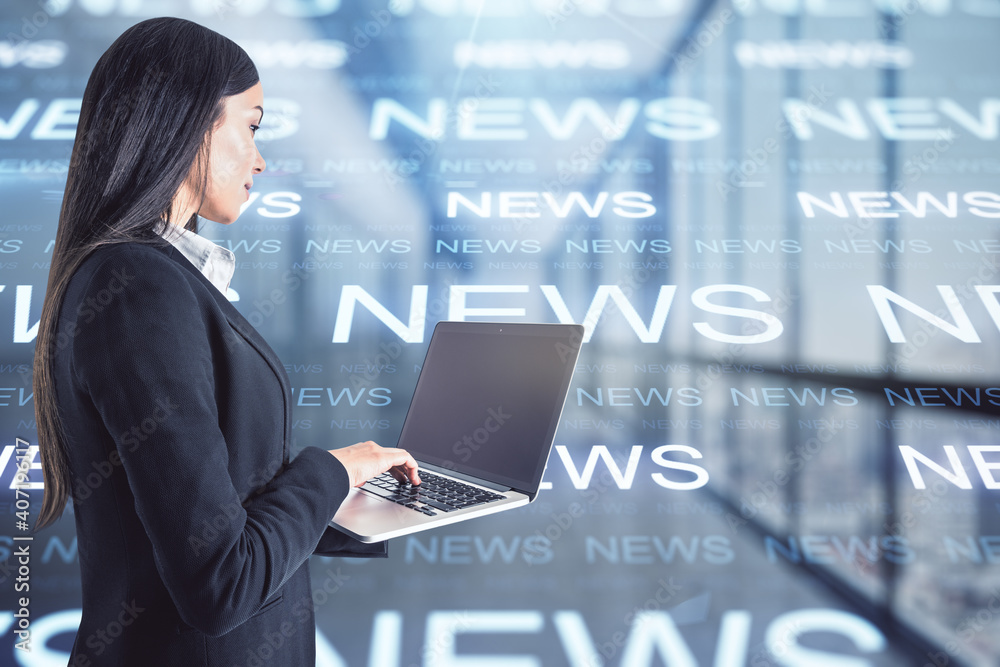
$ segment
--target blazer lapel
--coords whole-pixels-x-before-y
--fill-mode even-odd
[[[280,359],[260,334],[205,275],[194,266],[179,250],[168,244],[166,247],[158,245],[154,246],[174,259],[188,270],[205,285],[226,317],[230,325],[258,351],[268,364],[280,382],[284,403],[285,438],[283,444],[285,459],[289,457],[291,393],[290,382]]]

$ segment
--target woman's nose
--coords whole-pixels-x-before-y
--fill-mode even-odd
[[[266,163],[261,154],[258,148],[257,149],[255,145],[256,158],[254,162],[253,170],[255,174],[260,173],[266,168]]]

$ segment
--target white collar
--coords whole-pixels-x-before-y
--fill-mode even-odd
[[[216,244],[192,231],[187,230],[176,224],[161,223],[157,227],[156,232],[167,240],[180,252],[219,289],[223,296],[227,294],[229,284],[235,271],[235,256],[233,252]]]

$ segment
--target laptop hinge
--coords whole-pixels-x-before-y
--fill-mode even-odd
[[[495,491],[502,492],[510,491],[511,487],[498,484],[488,481],[447,468],[423,462],[419,462],[420,468],[426,469],[436,473],[457,478],[462,480],[488,488]]]

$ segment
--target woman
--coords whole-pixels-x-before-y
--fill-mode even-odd
[[[251,60],[235,43],[199,25],[179,19],[146,20],[127,30],[99,60],[86,87],[59,223],[36,347],[34,389],[45,489],[39,528],[59,518],[68,496],[73,496],[82,579],[83,613],[70,664],[177,665],[241,664],[314,665],[314,616],[307,562],[309,554],[383,556],[386,545],[364,545],[326,527],[350,488],[387,469],[399,479],[419,483],[415,461],[406,452],[366,442],[329,452],[307,447],[290,461],[290,392],[288,378],[273,351],[224,296],[233,269],[232,254],[196,234],[198,215],[229,225],[237,218],[255,177],[266,167],[252,139],[263,114],[261,85]]]

